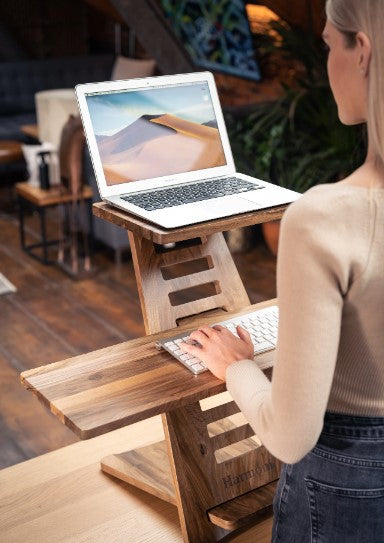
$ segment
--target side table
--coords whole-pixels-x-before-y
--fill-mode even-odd
[[[20,142],[14,141],[0,141],[0,163],[7,163],[20,160],[23,158],[22,148]]]
[[[45,264],[53,263],[48,257],[48,248],[53,245],[58,245],[63,240],[57,239],[51,240],[47,240],[46,216],[46,210],[51,207],[61,205],[67,206],[72,203],[80,201],[84,201],[87,206],[89,225],[89,239],[93,239],[92,189],[88,186],[83,187],[81,194],[75,195],[58,186],[53,187],[47,190],[31,185],[27,182],[24,182],[16,184],[16,191],[19,203],[20,239],[23,250],[36,259]],[[28,207],[38,212],[40,220],[40,242],[26,245],[25,224],[25,213]],[[34,249],[42,249],[42,256],[36,253]]]

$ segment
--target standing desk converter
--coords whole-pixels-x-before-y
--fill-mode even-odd
[[[136,278],[147,336],[22,373],[22,382],[41,399],[59,419],[84,440],[162,413],[165,442],[101,459],[101,466],[104,471],[159,497],[177,506],[184,540],[195,543],[207,543],[227,539],[230,533],[270,514],[272,501],[280,466],[278,461],[261,445],[250,426],[245,422],[235,423],[240,410],[226,392],[225,384],[208,372],[195,376],[164,351],[158,351],[153,344],[157,338],[175,335],[175,326],[179,330],[191,328],[202,322],[213,323],[233,315],[245,313],[275,303],[275,299],[250,307],[250,302],[221,231],[280,219],[287,206],[254,212],[172,230],[166,230],[104,204],[94,204],[94,214],[128,230]],[[266,363],[272,354],[260,355]]]

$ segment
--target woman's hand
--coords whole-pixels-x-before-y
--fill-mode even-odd
[[[249,333],[239,325],[237,331],[239,337],[237,337],[221,325],[217,325],[213,327],[203,326],[190,334],[190,341],[196,344],[182,342],[180,348],[202,360],[207,367],[215,376],[224,381],[227,367],[232,363],[239,360],[248,359],[253,359],[254,353],[254,348]]]

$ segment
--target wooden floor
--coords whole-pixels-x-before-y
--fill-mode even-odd
[[[140,336],[144,332],[132,264],[128,255],[119,266],[114,263],[113,254],[107,250],[100,249],[95,253],[94,262],[97,271],[93,277],[75,282],[53,265],[47,266],[41,264],[22,251],[20,246],[17,214],[9,212],[0,212],[0,272],[17,287],[17,292],[0,296],[0,469],[77,441],[76,437],[42,406],[32,394],[24,390],[19,381],[19,375],[21,371],[73,356]],[[275,297],[275,259],[269,253],[256,230],[252,249],[233,255],[252,303]],[[30,232],[34,230],[36,218],[32,216],[28,218]]]

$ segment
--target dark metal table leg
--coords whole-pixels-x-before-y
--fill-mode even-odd
[[[24,210],[25,211],[24,201],[22,197],[18,196],[18,201],[19,223],[19,228],[20,240],[21,246],[23,250],[26,250],[25,237]]]
[[[40,207],[42,208],[38,208],[39,218],[40,216],[41,232],[41,237],[43,253],[43,261],[44,265],[49,263],[48,258],[48,247],[46,235],[45,211],[45,207]]]
[[[93,200],[89,199],[87,201],[88,205],[89,215],[89,249],[90,257],[92,257],[94,252],[94,229],[93,218],[92,205],[92,201]]]

